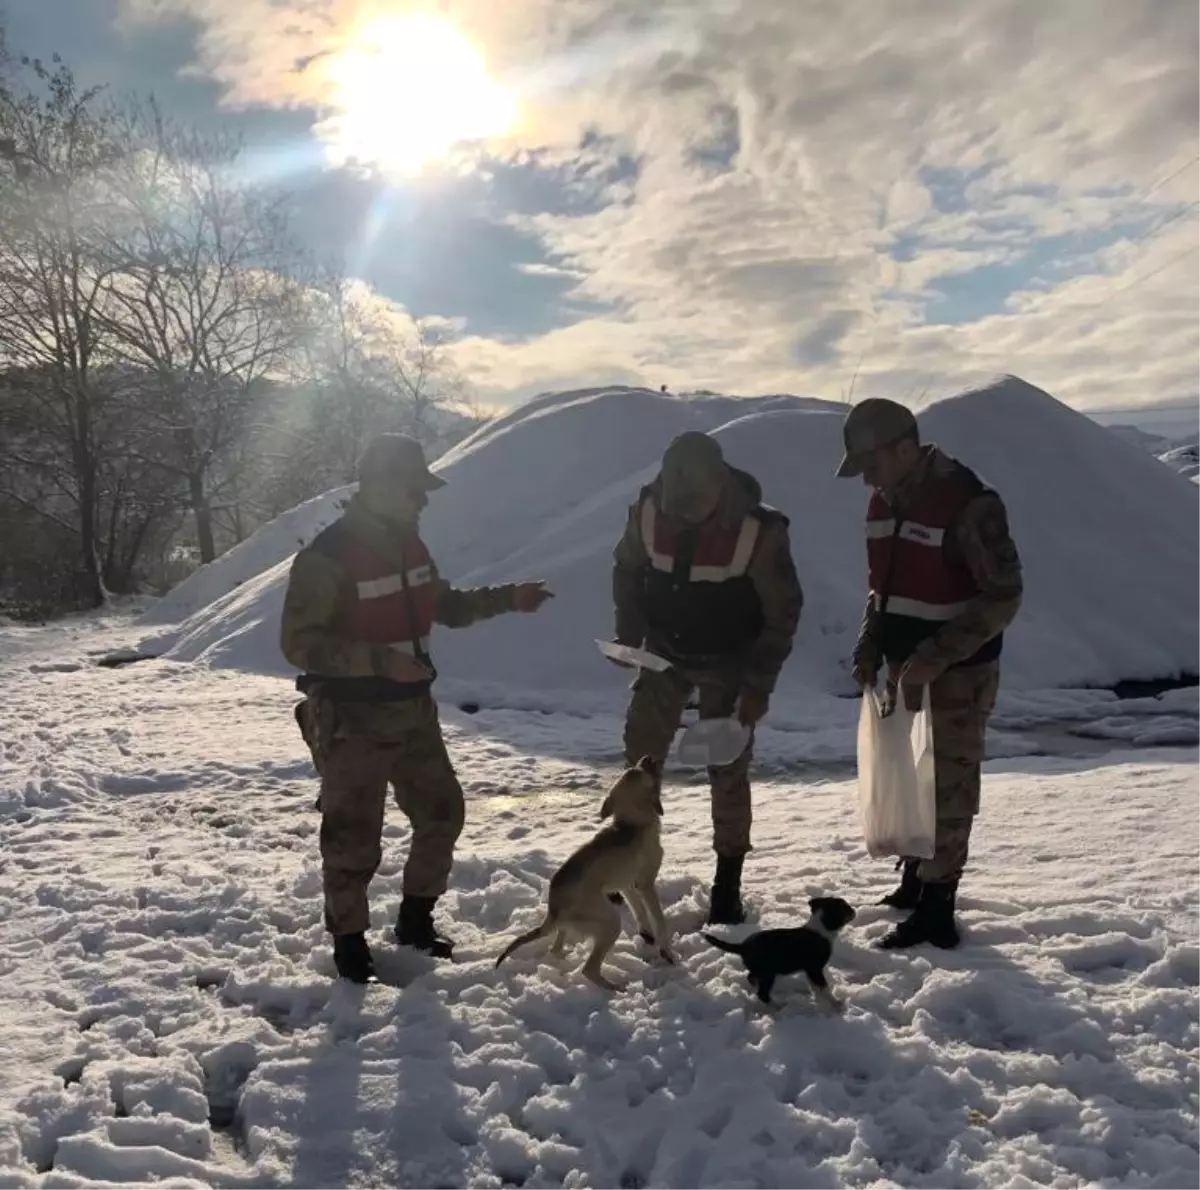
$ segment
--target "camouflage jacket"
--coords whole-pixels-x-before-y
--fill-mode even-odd
[[[738,678],[742,684],[768,695],[773,691],[781,670],[791,652],[803,605],[803,592],[791,554],[788,521],[783,514],[769,508],[747,573],[760,600],[765,625],[747,656],[738,659]],[[646,575],[650,562],[642,534],[639,511],[644,499],[658,500],[658,480],[643,488],[637,501],[630,507],[625,530],[614,551],[612,580],[617,641],[671,656],[648,628],[646,613]],[[729,481],[715,515],[739,520],[761,505],[761,487],[750,475],[731,468]]]
[[[335,628],[342,621],[341,610],[355,594],[341,566],[327,555],[308,546],[297,553],[292,563],[281,618],[281,649],[287,661],[301,671],[335,677],[367,677],[383,675],[392,653],[388,648],[341,636]],[[433,567],[436,592],[435,622],[456,629],[513,610],[513,585],[459,590],[440,577]],[[369,542],[389,534],[388,524],[352,497],[343,518],[343,525]]]
[[[971,574],[979,590],[964,610],[919,646],[913,658],[930,661],[944,669],[969,658],[1012,623],[1020,607],[1023,595],[1022,565],[1010,532],[1006,509],[1001,498],[992,491],[971,499],[954,521],[948,547],[955,550]],[[927,478],[944,475],[954,466],[954,460],[934,446],[929,446],[916,470],[888,500],[902,516]],[[854,654],[855,666],[877,672],[882,662],[877,642],[877,593],[870,592]]]

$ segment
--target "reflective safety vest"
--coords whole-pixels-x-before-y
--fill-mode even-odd
[[[342,610],[342,632],[349,638],[386,646],[414,656],[426,656],[434,620],[435,598],[434,575],[429,552],[419,535],[414,532],[406,537],[401,548],[405,569],[377,554],[350,533],[345,534],[335,556],[353,585],[354,596]]]
[[[758,638],[764,626],[763,610],[749,570],[765,521],[775,513],[758,507],[732,526],[715,518],[696,527],[682,527],[658,511],[651,496],[645,496],[638,512],[642,542],[649,561],[645,580],[647,625],[652,638],[676,658],[699,659],[726,657],[744,650]]]
[[[437,591],[431,555],[415,529],[397,537],[394,550],[383,551],[366,542],[341,520],[320,533],[311,546],[335,561],[347,576],[332,625],[340,636],[418,657],[433,669],[428,657],[429,640],[435,614]],[[403,684],[383,676],[338,677],[305,673],[296,684],[304,690],[319,682],[324,697],[351,702],[380,702],[404,700],[427,693],[433,679]]]
[[[881,614],[879,625],[881,651],[890,662],[901,663],[926,639],[963,612],[980,590],[953,542],[954,521],[970,501],[989,490],[968,468],[958,464],[950,474],[932,477],[924,483],[901,519],[882,494],[874,491],[868,505],[866,528],[869,582]],[[959,664],[977,664],[997,658],[1002,650],[1002,634],[986,643],[977,654]]]

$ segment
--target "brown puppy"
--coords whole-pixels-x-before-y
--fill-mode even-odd
[[[496,960],[496,968],[517,948],[556,933],[552,954],[561,955],[570,936],[590,937],[593,948],[581,972],[604,991],[619,991],[622,987],[603,976],[602,963],[622,931],[619,909],[609,900],[608,893],[622,892],[632,905],[642,937],[659,948],[660,957],[674,963],[669,947],[669,931],[656,890],[656,882],[663,856],[660,839],[661,797],[661,770],[648,755],[619,776],[601,805],[600,817],[613,819],[567,859],[550,880],[547,912],[542,924],[515,939]]]

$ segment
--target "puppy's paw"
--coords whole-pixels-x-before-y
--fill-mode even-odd
[[[597,987],[606,993],[613,994],[621,992],[625,990],[625,984],[612,981],[602,974],[595,972],[589,972],[585,970],[583,973],[585,977]]]
[[[846,1000],[842,997],[831,995],[822,998],[826,1006],[830,1012],[840,1015],[844,1014],[846,1007]]]

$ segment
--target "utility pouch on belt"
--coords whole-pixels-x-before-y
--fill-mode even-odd
[[[335,727],[334,705],[330,700],[320,698],[318,690],[314,689],[300,702],[294,705],[294,715],[301,734],[311,753],[314,766],[320,776],[323,768],[323,761],[331,745]]]

